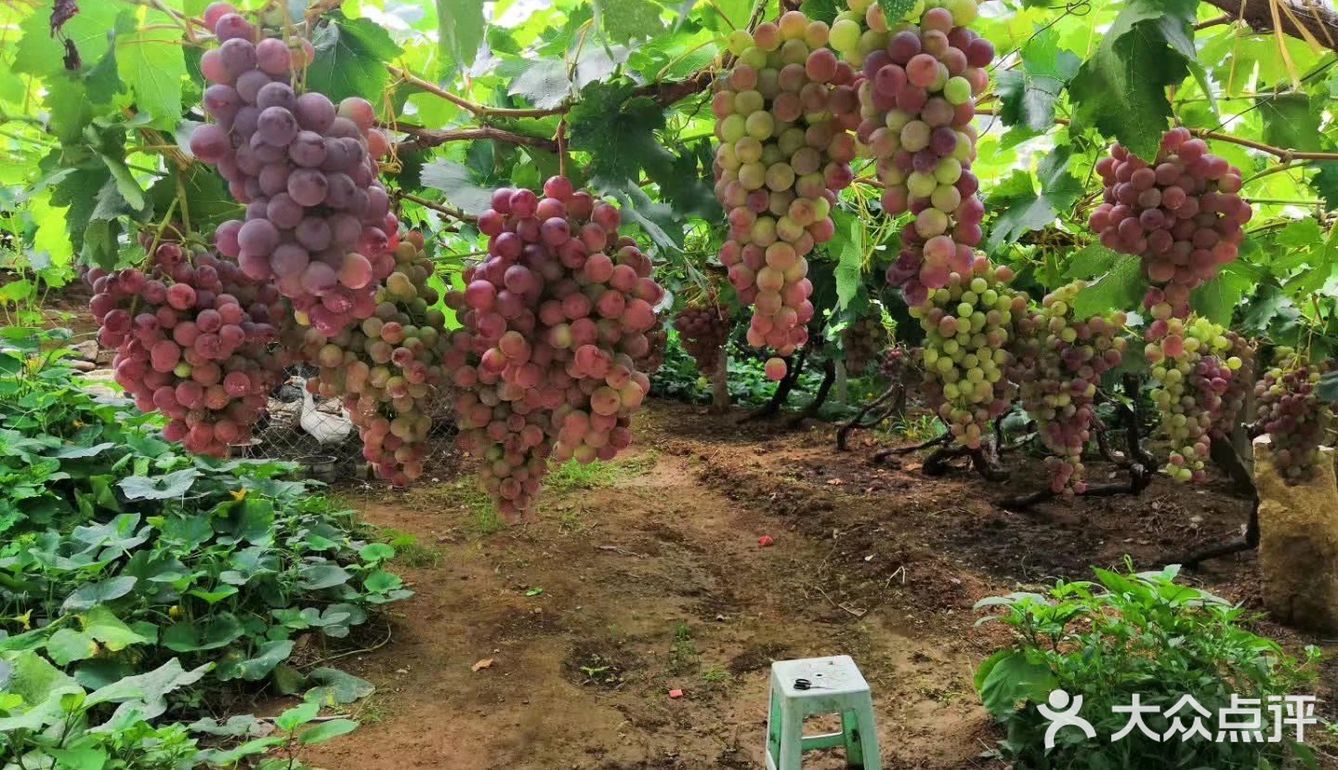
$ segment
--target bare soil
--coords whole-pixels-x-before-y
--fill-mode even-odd
[[[1008,456],[1013,480],[994,485],[964,471],[933,480],[922,475],[915,455],[880,466],[868,462],[878,447],[867,433],[857,436],[849,453],[835,453],[831,425],[786,432],[766,423],[741,425],[694,407],[660,402],[639,418],[638,449],[590,479],[562,478],[545,491],[530,523],[503,529],[482,524],[470,481],[443,468],[439,481],[402,494],[370,489],[349,493],[369,522],[416,536],[418,544],[397,566],[417,595],[392,610],[388,643],[340,663],[376,684],[377,692],[354,710],[365,725],[352,735],[308,752],[303,760],[330,770],[650,770],[761,767],[769,666],[776,659],[850,653],[869,681],[876,701],[884,769],[1003,768],[987,755],[999,737],[970,685],[974,667],[1008,638],[992,625],[977,627],[973,603],[985,597],[1066,578],[1089,578],[1091,565],[1121,566],[1127,553],[1139,567],[1154,567],[1198,544],[1226,541],[1241,531],[1249,505],[1221,485],[1186,489],[1158,479],[1144,495],[1053,502],[1025,514],[1002,510],[996,501],[1040,486],[1035,459]],[[1186,578],[1257,608],[1259,592],[1253,554],[1219,560]],[[844,767],[838,751],[806,761],[805,768]],[[1271,626],[1265,630],[1292,644],[1320,641]]]

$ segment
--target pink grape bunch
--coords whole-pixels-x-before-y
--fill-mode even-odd
[[[693,357],[699,372],[709,375],[717,370],[723,359],[724,347],[728,341],[733,322],[729,309],[722,304],[705,302],[689,305],[681,310],[675,320],[674,325],[679,334],[683,348]]]
[[[789,11],[777,23],[763,22],[751,34],[739,29],[729,37],[729,48],[737,58],[732,69],[717,81],[712,103],[719,143],[715,159],[716,195],[728,213],[729,234],[718,255],[743,303],[754,307],[746,339],[754,348],[770,347],[777,354],[766,365],[767,376],[778,380],[786,371],[784,360],[808,340],[807,324],[814,315],[806,257],[816,245],[830,240],[836,232],[830,214],[837,194],[854,180],[850,166],[857,149],[850,125],[857,117],[853,70],[827,48],[828,26],[797,11]]]
[[[323,93],[294,91],[294,72],[310,64],[315,54],[309,42],[267,37],[227,3],[215,3],[206,10],[205,19],[221,45],[202,54],[200,67],[209,84],[203,95],[204,109],[214,121],[199,126],[191,133],[190,148],[198,159],[217,167],[235,199],[246,205],[245,218],[221,223],[214,234],[218,252],[235,260],[255,280],[272,281],[292,303],[298,321],[331,336],[374,312],[376,285],[391,272],[398,225],[387,194],[377,178],[379,158],[388,152],[387,138],[374,127],[374,110],[367,100],[352,96],[335,105]]]
[[[308,389],[326,398],[338,398],[360,433],[364,456],[379,478],[404,487],[421,476],[433,414],[450,376],[443,366],[450,346],[443,313],[434,306],[440,297],[427,283],[434,267],[423,251],[423,234],[413,231],[400,240],[394,251],[395,269],[377,289],[374,314],[328,339],[313,327],[305,331],[304,358],[320,367],[319,376],[308,380]]]
[[[132,268],[109,273],[95,267],[85,276],[92,286],[91,312],[99,325],[99,344],[117,351],[113,362],[114,378],[133,399],[140,412],[161,412],[168,420],[163,433],[167,440],[180,443],[191,453],[225,457],[230,446],[247,442],[273,388],[280,382],[285,361],[281,351],[272,349],[278,335],[276,325],[286,313],[275,287],[249,279],[234,263],[207,253],[187,254],[177,242],[157,245],[148,271]]]
[[[987,68],[996,54],[992,44],[968,27],[977,18],[976,0],[925,3],[921,14],[889,27],[886,45],[863,59],[864,80],[860,92],[863,119],[856,134],[877,161],[877,173],[884,186],[881,204],[888,214],[912,213],[913,217],[902,230],[902,250],[885,275],[891,285],[900,287],[908,305],[921,305],[930,292],[948,286],[949,274],[970,272],[975,257],[972,249],[981,242],[984,207],[978,195],[979,181],[970,168],[976,156],[977,135],[973,123],[977,98],[989,85]]]
[[[1078,320],[1073,304],[1086,283],[1079,281],[1060,288],[1044,297],[1040,307],[1023,314],[1017,323],[1015,380],[1019,386],[1019,398],[1023,407],[1036,422],[1040,439],[1051,453],[1046,462],[1052,473],[1051,490],[1057,493],[1081,493],[1086,490],[1085,470],[1082,460],[1083,451],[1091,437],[1091,429],[1096,416],[1095,399],[1103,374],[1120,364],[1127,342],[1120,334],[1126,322],[1125,314],[1117,313]]]
[[[1255,389],[1257,377],[1256,360],[1256,346],[1253,341],[1232,330],[1226,330],[1224,334],[1229,343],[1229,348],[1224,352],[1226,363],[1232,374],[1228,381],[1228,387],[1221,397],[1221,405],[1217,419],[1212,429],[1216,436],[1228,437],[1235,431],[1244,412],[1248,396]]]
[[[1199,316],[1192,316],[1187,319],[1171,318],[1167,320],[1167,333],[1158,341],[1150,341],[1145,345],[1144,356],[1151,369],[1151,398],[1159,414],[1159,433],[1169,444],[1168,460],[1162,471],[1176,481],[1202,483],[1206,478],[1206,462],[1210,454],[1212,428],[1219,420],[1225,396],[1237,369],[1243,365],[1242,359],[1231,357],[1232,343],[1223,327]]]
[[[652,262],[629,237],[618,234],[621,218],[618,208],[574,187],[566,177],[549,178],[540,196],[527,189],[498,189],[477,225],[489,238],[488,259],[467,271],[465,291],[448,293],[447,303],[456,310],[463,327],[453,335],[446,364],[460,393],[455,402],[462,449],[483,460],[480,480],[504,517],[515,518],[531,506],[550,458],[587,462],[611,459],[632,443],[630,421],[650,389],[649,378],[635,363],[647,356],[663,290],[651,277]]]
[[[1313,365],[1295,351],[1279,347],[1277,365],[1269,369],[1255,387],[1258,406],[1256,427],[1271,438],[1274,465],[1289,485],[1304,483],[1312,478],[1319,459],[1319,448],[1331,417],[1327,406],[1320,400],[1316,391],[1322,372],[1321,368]]]
[[[648,347],[646,354],[634,358],[635,368],[648,376],[652,376],[660,370],[665,360],[668,342],[668,331],[665,327],[663,315],[657,313],[655,325],[645,333]]]
[[[1242,226],[1252,218],[1252,208],[1239,194],[1242,184],[1241,172],[1224,159],[1209,152],[1207,144],[1182,126],[1164,133],[1156,159],[1150,164],[1118,143],[1095,166],[1104,183],[1104,200],[1092,213],[1088,223],[1106,248],[1141,257],[1144,275],[1152,285],[1143,303],[1156,321],[1188,317],[1190,292],[1215,276],[1220,268],[1236,259],[1243,236]]]
[[[911,317],[918,319],[926,337],[921,358],[924,394],[959,444],[975,450],[989,434],[991,421],[1010,408],[1013,387],[1007,375],[1012,363],[1010,347],[1015,321],[1026,311],[1027,300],[1024,294],[1014,293],[1008,285],[1014,274],[1008,266],[995,267],[984,256],[977,256],[966,273],[950,272],[946,286],[930,291],[923,302],[910,308]]]
[[[841,342],[846,372],[856,376],[864,374],[871,364],[878,361],[887,347],[889,339],[888,331],[883,324],[879,308],[875,307],[873,311],[850,322],[841,332]]]

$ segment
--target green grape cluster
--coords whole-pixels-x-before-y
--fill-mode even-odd
[[[1205,466],[1211,446],[1210,431],[1219,418],[1226,393],[1234,374],[1244,363],[1241,359],[1230,355],[1232,343],[1223,327],[1199,316],[1166,319],[1167,334],[1158,341],[1148,342],[1145,348],[1145,358],[1150,367],[1152,386],[1151,396],[1160,416],[1160,434],[1169,444],[1168,460],[1162,470],[1173,479],[1182,482],[1203,482],[1206,478]]]
[[[1006,411],[1011,403],[1012,386],[1007,376],[1012,360],[1009,349],[1015,321],[1026,309],[1026,297],[1008,288],[1014,271],[1006,266],[995,267],[985,257],[976,257],[968,273],[950,273],[945,287],[930,291],[924,302],[911,307],[911,315],[919,321],[926,335],[922,356],[925,394],[959,443],[970,448],[978,448],[989,433],[991,421]]]

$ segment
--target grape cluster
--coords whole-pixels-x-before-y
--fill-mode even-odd
[[[1011,385],[1006,375],[1012,360],[1009,348],[1015,320],[1026,310],[1026,296],[1013,293],[1007,285],[1014,273],[1006,266],[994,267],[985,257],[976,257],[967,273],[950,272],[946,287],[933,290],[922,303],[910,307],[911,316],[919,320],[926,336],[922,355],[924,391],[927,397],[960,444],[977,449],[989,430],[991,420],[1005,412],[1011,402]]]
[[[853,70],[826,47],[830,30],[824,22],[810,20],[801,12],[789,11],[776,23],[762,22],[751,35],[742,29],[731,34],[728,46],[738,59],[727,75],[719,79],[712,103],[719,146],[715,157],[716,195],[728,212],[729,237],[718,255],[742,301],[755,307],[747,338],[752,347],[771,347],[778,356],[788,356],[808,340],[806,325],[814,315],[806,255],[836,232],[830,214],[837,190],[844,189],[853,179],[850,163],[856,155],[856,142],[848,129],[857,117]],[[785,374],[785,363],[773,357],[765,369],[774,380]]]
[[[188,255],[178,243],[163,243],[156,248],[148,271],[132,268],[109,273],[96,267],[85,274],[95,292],[89,306],[99,326],[99,343],[117,351],[113,364],[115,379],[132,397],[142,412],[159,411],[169,419],[163,436],[194,453],[225,457],[229,446],[250,440],[252,427],[267,405],[267,396],[280,381],[285,362],[280,352],[270,349],[278,334],[275,324],[285,311],[275,288],[249,279],[235,264],[206,253]]]
[[[1244,362],[1229,356],[1232,346],[1224,328],[1201,317],[1192,316],[1186,320],[1171,318],[1166,321],[1167,331],[1158,341],[1149,341],[1145,347],[1145,359],[1151,367],[1152,399],[1160,414],[1160,432],[1170,443],[1169,459],[1163,470],[1169,477],[1182,482],[1206,480],[1205,464],[1210,452],[1210,431],[1219,418],[1234,372]]]
[[[650,276],[652,263],[631,238],[619,236],[619,209],[574,188],[566,177],[553,177],[545,183],[542,197],[527,189],[497,189],[490,208],[479,217],[478,228],[489,237],[489,258],[466,272],[466,290],[448,294],[447,303],[458,311],[463,328],[453,335],[446,365],[461,392],[455,402],[462,448],[484,460],[480,479],[504,516],[515,517],[530,507],[551,456],[559,460],[610,459],[631,443],[630,419],[649,390],[649,379],[634,363],[650,351],[646,334],[657,323],[654,308],[665,292]]]
[[[1017,353],[1014,379],[1019,383],[1019,396],[1026,411],[1036,422],[1041,440],[1052,454],[1046,461],[1052,472],[1051,489],[1057,493],[1082,493],[1086,488],[1082,453],[1091,435],[1091,427],[1095,417],[1095,399],[1102,375],[1121,362],[1126,340],[1119,335],[1126,321],[1122,313],[1077,320],[1073,304],[1086,283],[1079,281],[1060,288],[1044,297],[1041,306],[1022,316],[1017,323]]]
[[[858,376],[865,373],[871,363],[879,361],[887,347],[889,336],[882,322],[881,313],[874,307],[874,312],[854,320],[843,329],[841,337],[845,368],[848,373]]]
[[[1229,436],[1236,430],[1244,409],[1248,394],[1253,391],[1256,385],[1256,364],[1255,360],[1256,346],[1252,341],[1235,331],[1227,330],[1225,336],[1229,343],[1229,348],[1225,351],[1226,363],[1231,372],[1226,391],[1221,395],[1221,404],[1217,418],[1212,430],[1216,435]]]
[[[675,319],[674,325],[679,334],[683,348],[693,357],[699,371],[704,374],[716,372],[720,364],[724,347],[728,341],[733,321],[728,308],[717,303],[704,303],[684,307]]]
[[[226,3],[214,3],[204,16],[221,45],[204,53],[199,66],[210,85],[204,90],[203,105],[214,122],[198,126],[191,135],[190,148],[197,158],[218,168],[235,199],[247,205],[244,219],[221,223],[214,234],[218,252],[235,259],[250,278],[273,282],[292,303],[298,321],[331,336],[374,312],[376,285],[391,272],[398,224],[390,209],[387,193],[377,180],[377,158],[389,151],[386,137],[373,127],[374,112],[367,100],[349,96],[336,107],[326,96],[313,92],[297,94],[292,86],[293,72],[309,64],[315,55],[309,42],[269,38]]]
[[[377,290],[375,312],[363,321],[328,338],[312,327],[305,331],[304,358],[320,367],[319,376],[308,380],[308,389],[324,397],[340,399],[363,441],[363,455],[380,478],[402,487],[421,476],[435,402],[448,376],[442,365],[450,346],[443,313],[434,307],[439,297],[427,283],[434,267],[422,251],[424,243],[422,234],[410,231],[394,250],[395,269]]]
[[[668,332],[664,324],[664,317],[660,314],[656,314],[656,324],[644,334],[647,340],[647,352],[642,356],[634,357],[635,368],[649,376],[654,375],[662,366],[666,357],[668,341]]]
[[[973,124],[976,99],[988,86],[987,69],[995,54],[992,44],[967,27],[977,18],[976,0],[949,0],[924,4],[921,12],[890,27],[883,22],[887,44],[864,57],[860,99],[863,119],[856,134],[877,161],[877,173],[884,186],[881,206],[890,214],[909,212],[914,216],[903,228],[901,253],[885,274],[890,284],[900,287],[909,305],[922,304],[931,291],[948,286],[950,273],[970,273],[974,257],[972,248],[981,242],[984,207],[978,195],[979,181],[971,170],[977,139]],[[870,12],[871,30],[877,31],[882,15]]]
[[[1255,387],[1258,404],[1257,427],[1269,436],[1272,443],[1274,464],[1288,484],[1294,485],[1311,479],[1319,457],[1319,446],[1323,438],[1329,416],[1326,407],[1318,398],[1316,390],[1321,374],[1320,368],[1312,365],[1290,350],[1279,349],[1279,365],[1269,369]]]
[[[1101,159],[1095,168],[1104,181],[1104,201],[1091,214],[1089,224],[1107,248],[1141,257],[1144,276],[1153,284],[1144,301],[1156,320],[1188,317],[1190,291],[1215,276],[1220,267],[1236,259],[1243,236],[1242,226],[1251,219],[1252,209],[1239,195],[1242,184],[1241,172],[1221,157],[1209,153],[1207,144],[1179,126],[1164,134],[1155,162],[1150,164],[1116,143],[1109,156]]]

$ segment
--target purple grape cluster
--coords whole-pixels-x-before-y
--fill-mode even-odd
[[[679,334],[684,350],[692,356],[700,373],[707,374],[715,372],[719,366],[724,346],[728,340],[732,322],[728,308],[717,304],[688,305],[679,312],[674,325]]]
[[[190,140],[191,151],[202,161],[216,166],[227,182],[233,198],[247,205],[245,218],[221,223],[214,234],[217,250],[235,260],[251,279],[272,281],[291,302],[298,320],[330,337],[374,312],[376,285],[393,270],[397,223],[386,192],[377,179],[377,159],[389,151],[386,137],[375,128],[371,104],[358,97],[345,98],[338,106],[320,92],[297,93],[292,86],[294,71],[306,66],[314,56],[309,42],[267,37],[227,3],[214,3],[204,16],[221,45],[203,54],[200,68],[210,84],[203,93],[204,108],[214,121],[195,128]]]
[[[1319,458],[1319,449],[1330,415],[1315,391],[1322,371],[1288,349],[1279,349],[1280,363],[1269,370],[1255,388],[1258,404],[1257,426],[1271,438],[1274,464],[1288,485],[1302,484],[1312,477]]]

